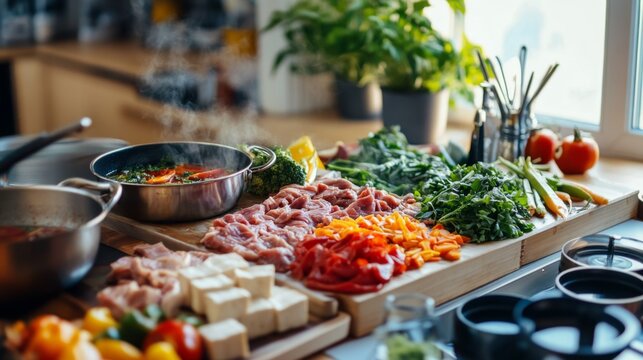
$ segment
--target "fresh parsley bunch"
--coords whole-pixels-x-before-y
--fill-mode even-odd
[[[417,199],[421,202],[421,212],[416,216],[420,219],[431,219],[437,223],[443,224],[448,230],[470,237],[472,241],[477,243],[518,237],[534,229],[534,225],[529,221],[531,217],[527,208],[527,197],[519,180],[513,176],[505,173],[490,164],[479,163],[469,166],[457,166],[449,173],[445,173],[431,178],[416,188],[415,194]]]

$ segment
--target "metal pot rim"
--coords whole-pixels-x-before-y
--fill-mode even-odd
[[[593,267],[581,262],[573,258],[569,253],[569,252],[574,244],[580,241],[584,241],[589,243],[588,238],[592,236],[599,235],[604,235],[602,234],[594,234],[576,238],[572,239],[564,243],[561,249],[561,256],[562,260],[568,261],[573,264],[577,267]],[[636,241],[639,241],[635,239],[627,237],[621,239],[623,240]],[[624,270],[631,272],[637,272],[630,270]],[[565,268],[562,267],[563,263],[561,261],[561,268]],[[564,271],[574,268],[574,267],[567,269]],[[608,234],[603,236],[608,237]],[[630,248],[624,247],[620,248],[625,248],[629,249]],[[599,269],[603,267],[598,266]]]
[[[90,163],[90,170],[94,176],[104,181],[121,184],[121,186],[135,187],[152,188],[185,187],[202,185],[208,183],[213,183],[237,176],[252,170],[252,159],[249,154],[236,148],[229,146],[220,144],[203,142],[189,141],[168,141],[164,142],[160,142],[132,145],[113,150],[100,155]],[[233,173],[212,179],[186,184],[141,184],[124,182],[120,182],[109,178],[97,173],[95,170],[95,164],[104,158],[110,155],[145,146],[150,146],[154,145],[158,146],[170,144],[188,144],[206,146],[218,147],[237,152],[242,154],[247,157],[249,161],[249,165]],[[254,171],[263,171],[263,167],[262,169]],[[274,163],[274,159],[270,165],[270,166]]]
[[[101,212],[88,221],[83,223],[77,227],[67,229],[63,232],[47,236],[39,237],[32,241],[31,243],[35,242],[46,241],[53,238],[62,237],[66,236],[76,231],[96,226],[102,222],[111,208],[105,208],[105,203],[103,203],[99,197],[85,190],[77,188],[54,185],[13,185],[5,187],[0,187],[0,193],[4,191],[21,190],[36,190],[62,192],[71,193],[89,198],[101,207]],[[10,245],[11,243],[4,244],[0,241],[0,246]]]
[[[482,301],[489,302],[493,302],[498,305],[500,301],[505,302],[515,302],[514,306],[511,307],[511,315],[516,305],[524,301],[529,303],[529,300],[523,297],[509,294],[489,294],[469,300],[456,309],[456,318],[469,328],[484,333],[489,333],[489,332],[480,327],[480,325],[469,318],[468,311],[469,313],[472,309],[467,308],[474,306],[474,310],[479,310],[477,303]],[[494,336],[506,336],[510,334],[498,334],[490,333]],[[517,335],[517,333],[509,335],[512,336]]]
[[[643,301],[643,294],[635,297],[610,299],[593,299],[589,300],[582,297],[578,294],[568,289],[561,282],[561,278],[575,272],[589,272],[596,271],[613,272],[618,274],[621,276],[630,276],[642,282],[643,282],[643,276],[640,275],[634,272],[618,269],[598,266],[585,266],[581,267],[575,267],[564,271],[558,274],[555,280],[555,287],[568,297],[587,302],[605,305],[625,305],[630,303]]]

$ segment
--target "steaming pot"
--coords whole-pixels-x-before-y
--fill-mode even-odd
[[[255,150],[267,153],[270,157],[270,162],[258,167],[252,167],[252,159],[249,154],[229,146],[198,142],[165,142],[124,147],[99,156],[90,164],[90,169],[97,178],[106,182],[117,183],[109,176],[123,169],[139,165],[154,164],[168,159],[177,163],[191,163],[213,168],[225,168],[232,172],[228,175],[195,183],[183,184],[165,184],[161,185],[139,184],[120,182],[123,189],[122,199],[115,208],[114,212],[133,219],[150,222],[172,222],[193,221],[213,217],[228,211],[236,205],[253,173],[264,171],[273,165],[276,157],[270,149],[260,146],[250,146],[249,150]]]

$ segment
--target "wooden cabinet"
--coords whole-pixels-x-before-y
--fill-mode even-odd
[[[90,137],[110,137],[122,139],[132,143],[155,142],[162,138],[163,128],[152,116],[146,118],[145,114],[130,110],[143,101],[138,94],[135,84],[126,81],[114,80],[104,75],[35,57],[19,58],[14,63],[14,76],[19,127],[20,133],[26,134],[52,130],[63,126],[84,116],[90,116],[94,121],[93,125],[82,135]]]

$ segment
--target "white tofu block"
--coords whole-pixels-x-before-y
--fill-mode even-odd
[[[190,305],[191,301],[190,296],[190,285],[192,280],[220,274],[221,270],[213,267],[197,266],[199,267],[191,267],[183,268],[178,270],[178,276],[181,290],[181,294],[183,298],[183,304]]]
[[[273,303],[266,299],[258,298],[260,299],[254,299],[250,304],[245,315],[241,316],[240,321],[247,329],[249,339],[252,339],[270,334],[276,331],[276,326],[275,311]]]
[[[242,257],[235,253],[230,253],[226,254],[212,256],[206,260],[203,264],[205,266],[214,268],[219,270],[220,272],[233,279],[235,274],[235,269],[247,269],[249,266],[248,262]]]
[[[234,283],[231,279],[224,275],[220,274],[215,276],[197,279],[193,279],[191,283],[190,292],[191,308],[197,313],[202,315],[205,311],[205,298],[207,293],[229,289],[233,287]]]
[[[205,312],[209,322],[216,322],[227,319],[232,318],[238,319],[247,312],[247,309],[250,303],[251,295],[247,290],[239,288],[231,288],[229,289],[215,292],[211,292],[206,295],[205,302]]]
[[[247,269],[235,269],[236,282],[238,286],[249,291],[254,298],[267,298],[271,297],[274,284],[275,273],[275,269],[274,265],[260,265],[256,266],[253,266]]]
[[[308,321],[308,298],[304,295],[294,290],[283,287],[275,286],[273,290],[273,294],[270,299],[275,309],[276,327],[278,332],[284,332],[288,330],[306,325]]]
[[[228,319],[220,322],[204,325],[199,328],[199,332],[204,340],[209,360],[226,360],[242,358],[247,358],[250,354],[247,332],[246,327],[234,319]]]
[[[161,300],[161,307],[165,315],[169,318],[173,318],[177,315],[182,304],[183,304],[184,298],[183,294],[181,292],[181,286],[179,282],[175,282],[172,286],[172,288],[164,294]]]

